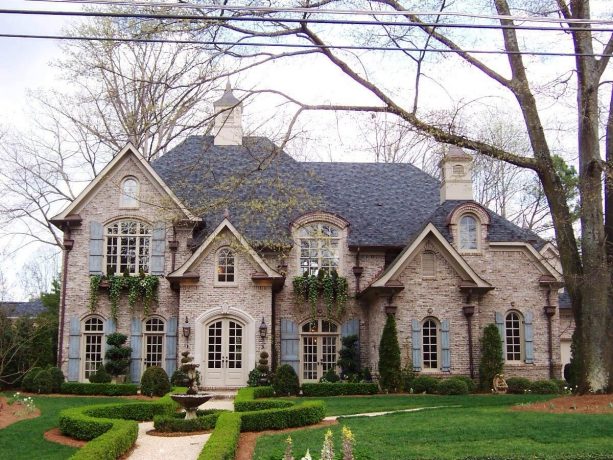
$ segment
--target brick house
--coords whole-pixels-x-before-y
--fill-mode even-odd
[[[265,138],[242,137],[242,106],[229,89],[215,105],[217,115],[214,136],[192,136],[150,165],[128,144],[53,222],[64,231],[65,240],[60,351],[62,368],[70,381],[85,381],[103,360],[106,334],[117,330],[129,336],[133,350],[130,377],[137,383],[146,366],[160,365],[170,374],[176,369],[179,352],[189,349],[200,366],[205,387],[243,387],[262,349],[270,353],[273,364],[288,363],[294,367],[302,382],[315,381],[336,364],[342,336],[358,334],[361,361],[376,373],[380,337],[387,314],[396,314],[403,363],[410,361],[416,371],[436,375],[477,375],[480,337],[486,324],[497,323],[502,336],[507,376],[546,378],[560,375],[559,317],[555,314],[561,275],[543,252],[548,246],[534,234],[519,228],[472,200],[471,156],[454,147],[441,162],[442,183],[409,164],[307,163],[296,161]],[[90,308],[91,276],[142,272],[159,277],[156,302],[146,314],[140,304],[131,309],[124,294],[114,319],[105,287],[99,287],[97,307]],[[330,314],[320,292],[311,305],[294,295],[294,276],[334,272],[347,281],[347,303]],[[291,209],[296,200],[306,209]]]

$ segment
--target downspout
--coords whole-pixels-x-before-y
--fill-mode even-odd
[[[63,263],[61,288],[60,308],[59,329],[57,361],[57,367],[61,369],[63,354],[64,328],[66,301],[66,291],[68,268],[69,254],[74,245],[74,240],[71,239],[70,224],[67,224],[66,230],[63,241]]]
[[[273,286],[271,289],[271,332],[270,336],[271,346],[271,372],[275,372],[277,365],[276,354],[276,291]]]
[[[360,279],[362,275],[363,271],[363,267],[360,266],[360,250],[358,246],[357,250],[355,260],[356,265],[353,268],[353,272],[356,279],[356,294],[357,296],[360,292]]]
[[[544,307],[544,311],[548,319],[548,344],[549,366],[549,375],[550,379],[555,379],[555,372],[553,358],[553,348],[552,325],[552,319],[555,314],[556,307],[552,306],[550,298],[551,294],[551,286],[549,286],[547,290],[546,299],[546,306]]]
[[[472,305],[467,305],[463,307],[463,312],[466,318],[467,322],[468,333],[469,361],[469,366],[471,380],[475,378],[474,361],[473,347],[472,326],[472,317],[474,314],[475,307]],[[471,299],[470,291],[467,295],[467,303],[469,303]]]
[[[171,254],[171,273],[175,271],[176,261],[176,254],[179,244],[179,243],[176,239],[176,229],[174,225],[173,226],[173,237],[172,241],[169,241],[169,247]]]

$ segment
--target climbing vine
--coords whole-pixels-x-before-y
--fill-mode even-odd
[[[348,284],[346,278],[340,276],[334,269],[329,274],[321,270],[316,277],[305,272],[302,276],[295,277],[292,279],[294,299],[297,306],[308,303],[312,311],[313,318],[317,315],[317,307],[321,294],[327,313],[328,317],[335,316],[339,316],[344,313],[346,304],[348,300]]]
[[[108,295],[110,303],[111,317],[116,320],[118,315],[120,298],[124,290],[128,290],[128,303],[130,311],[134,311],[138,302],[141,301],[143,306],[143,312],[145,316],[149,315],[152,303],[156,300],[159,281],[158,277],[142,273],[138,276],[120,275],[110,275],[107,277],[100,275],[92,275],[90,278],[90,298],[89,307],[91,312],[95,311],[97,306],[99,289],[105,280],[108,285]]]

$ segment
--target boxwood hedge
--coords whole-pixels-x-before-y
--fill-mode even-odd
[[[302,385],[302,392],[303,396],[317,396],[321,397],[326,396],[351,395],[370,395],[378,393],[378,385],[374,383],[306,383]]]
[[[88,383],[66,382],[61,385],[61,393],[67,394],[84,395],[94,395],[117,396],[121,396],[136,395],[138,390],[138,385],[134,384],[122,384],[100,383]]]
[[[214,430],[199,456],[197,460],[234,460],[241,429],[241,414],[234,412],[227,412],[221,414],[218,419]]]
[[[227,411],[217,410],[209,410],[207,411],[197,411],[198,416],[194,419],[185,419],[185,413],[180,413],[169,415],[158,415],[154,416],[154,429],[161,432],[189,432],[209,430],[215,428],[216,423],[221,413]]]
[[[240,413],[241,417],[241,431],[253,431],[274,430],[311,425],[319,422],[325,417],[325,410],[324,403],[320,401],[307,401],[287,408],[271,409],[255,411],[245,412]]]

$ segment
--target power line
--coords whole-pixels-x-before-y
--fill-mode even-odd
[[[561,28],[555,27],[529,26],[498,24],[437,23],[432,23],[408,21],[383,21],[361,20],[315,19],[289,18],[273,18],[254,16],[215,16],[164,14],[152,13],[133,13],[89,11],[24,10],[6,9],[0,9],[0,14],[23,15],[59,16],[74,17],[113,18],[168,20],[182,20],[228,22],[232,21],[245,22],[261,22],[296,23],[311,23],[333,25],[366,25],[383,26],[426,27],[439,28],[501,30],[511,29],[516,30],[547,31],[562,32]],[[594,32],[613,32],[613,28],[589,28]],[[570,26],[563,31],[585,30],[584,27]]]
[[[520,51],[465,49],[461,50],[441,49],[430,48],[380,47],[361,45],[320,45],[289,43],[259,42],[225,41],[213,41],[166,39],[125,38],[86,36],[36,35],[32,34],[10,34],[0,33],[0,38],[39,39],[47,39],[67,41],[95,41],[141,43],[176,44],[186,44],[240,47],[244,46],[251,47],[273,47],[307,49],[329,49],[375,51],[427,52],[451,54],[458,54],[462,53],[473,54],[502,55],[519,55],[569,57],[613,57],[613,54],[595,53],[571,53],[536,51]]]
[[[408,15],[419,16],[447,16],[466,17],[480,19],[509,20],[527,22],[540,22],[562,24],[613,24],[613,20],[607,19],[574,19],[535,17],[504,15],[489,15],[444,11],[419,12],[413,11],[385,11],[350,9],[343,10],[303,7],[266,7],[222,5],[204,5],[196,3],[183,2],[179,3],[169,2],[151,2],[116,0],[25,0],[32,2],[79,4],[113,5],[135,7],[151,7],[174,8],[197,9],[211,11],[227,11],[261,13],[289,13],[312,14],[345,15],[392,16],[404,16]]]

